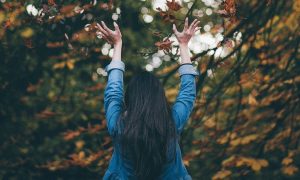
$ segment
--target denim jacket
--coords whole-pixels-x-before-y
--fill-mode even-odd
[[[120,60],[113,60],[105,69],[108,74],[108,80],[104,94],[104,105],[108,131],[112,137],[116,132],[116,122],[121,114],[123,105],[123,74],[125,71],[125,64]],[[188,119],[193,107],[196,96],[195,76],[199,74],[191,64],[182,64],[178,70],[181,82],[179,93],[172,108],[172,113],[175,123],[178,135],[181,133]],[[120,152],[119,144],[114,143],[114,150],[108,168],[105,173],[103,179],[106,180],[120,180],[135,179],[133,176],[133,170],[122,158]],[[188,180],[192,179],[183,163],[179,144],[177,140],[176,145],[176,159],[170,164],[165,164],[163,172],[158,179],[170,180],[174,180],[178,179],[183,180]]]

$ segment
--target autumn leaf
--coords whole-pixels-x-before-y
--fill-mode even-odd
[[[235,21],[237,19],[235,18],[236,12],[236,5],[235,0],[225,0],[223,3],[223,9],[216,11],[216,13],[223,17],[228,18],[230,18],[231,21]]]
[[[1,25],[3,21],[4,22],[6,18],[4,12],[0,11],[0,23]]]
[[[230,145],[235,146],[237,146],[241,144],[241,140],[243,139],[240,138],[238,138],[230,141]]]
[[[174,11],[177,11],[181,9],[182,7],[176,2],[174,1],[176,0],[170,0],[172,1],[167,1],[167,5],[169,8],[170,9]]]
[[[209,128],[213,128],[217,125],[216,124],[215,118],[212,117],[206,120],[205,121],[204,123],[205,127]]]
[[[46,109],[37,114],[35,116],[40,119],[46,119],[51,117],[55,115],[56,115],[56,113],[49,110],[50,109]]]
[[[237,157],[236,155],[233,155],[228,158],[222,161],[222,166],[225,167],[229,167],[234,165],[236,161]]]
[[[171,49],[171,44],[175,41],[169,41],[171,40],[167,39],[166,40],[158,42],[155,43],[155,46],[157,46],[159,50],[163,50],[169,52]]]
[[[232,174],[233,173],[229,170],[220,170],[222,171],[218,171],[212,178],[212,180],[215,180],[224,179]]]
[[[252,134],[247,136],[246,136],[242,138],[240,143],[243,144],[243,145],[248,144],[253,141],[257,139],[258,138],[258,134]]]
[[[289,166],[285,166],[281,169],[284,174],[291,176],[293,175],[299,170],[298,167],[291,165]]]
[[[74,61],[70,60],[69,59],[66,63],[66,64],[69,70],[70,68],[70,70],[74,69]]]
[[[11,10],[13,8],[13,4],[8,2],[4,3],[1,4],[5,10]],[[2,1],[1,0],[1,2],[2,2]],[[5,1],[4,0],[4,2],[5,2]]]
[[[238,159],[236,166],[239,167],[243,165],[250,166],[253,171],[260,171],[262,167],[264,167],[268,166],[268,162],[266,160],[262,159],[257,159],[245,157],[242,157]]]
[[[217,143],[222,144],[224,144],[228,142],[230,137],[230,133],[226,133],[228,134],[224,135],[217,139]]]
[[[254,96],[251,94],[249,94],[248,99],[248,103],[251,105],[258,105],[258,103]]]
[[[293,161],[293,159],[288,157],[284,158],[282,161],[282,165],[288,165],[292,163]]]
[[[166,92],[166,97],[171,100],[173,101],[173,99],[174,101],[178,92],[179,91],[175,88],[170,88],[172,89],[168,89]]]
[[[32,28],[27,27],[27,29],[26,27],[23,31],[22,30],[20,34],[21,36],[21,37],[25,38],[29,38],[33,36],[34,32]]]
[[[236,9],[235,0],[225,0],[225,3],[224,8],[226,12],[227,10],[228,14],[230,14],[232,16],[234,16],[236,12]]]
[[[163,19],[163,21],[168,22],[174,23],[175,21],[175,16],[169,13],[171,12],[168,11],[166,12],[161,9],[162,8],[157,8],[157,10],[158,10],[160,15]]]
[[[61,62],[59,63],[55,63],[53,66],[54,69],[61,69],[65,67],[66,63],[65,62]]]
[[[63,136],[64,140],[66,140],[67,141],[72,139],[80,135],[81,133],[81,131],[68,131],[64,133],[63,134],[64,138]]]
[[[85,152],[84,151],[80,151],[78,155],[78,157],[79,159],[83,159],[85,156]]]
[[[267,167],[269,165],[268,161],[264,159],[257,159],[250,157],[236,156],[232,156],[222,162],[222,166],[225,167],[235,167],[233,166],[240,167],[245,166],[252,167],[250,168],[254,171],[259,171],[262,169],[260,168]]]
[[[10,20],[7,20],[4,24],[4,29],[6,29],[10,27],[11,27],[12,23]]]
[[[218,10],[217,13],[218,14],[224,17],[228,16],[228,12],[224,9],[220,10]]]
[[[64,6],[60,8],[60,13],[64,15],[69,17],[69,16],[73,15],[74,10],[76,6],[75,4],[70,4],[65,6]]]
[[[81,140],[79,140],[75,142],[75,145],[77,149],[83,149],[81,148],[85,145],[85,141]]]
[[[43,81],[41,78],[36,84],[31,84],[30,82],[26,89],[27,92],[32,93],[32,92],[36,92],[39,87],[43,82]]]
[[[53,66],[53,69],[61,69],[65,67],[66,67],[70,70],[73,70],[74,69],[74,65],[75,61],[74,59],[69,59],[71,60],[68,60],[64,62],[55,63]]]
[[[56,5],[55,0],[48,0],[48,4],[51,5]]]

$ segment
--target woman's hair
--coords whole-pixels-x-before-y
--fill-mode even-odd
[[[141,180],[156,179],[161,175],[164,164],[171,162],[175,158],[176,148],[170,146],[175,145],[176,133],[175,124],[172,117],[171,109],[167,101],[163,87],[158,78],[157,78],[149,72],[143,71],[132,77],[126,89],[125,96],[125,108],[122,117],[119,122],[121,122],[123,127],[122,127],[119,135],[122,157],[131,160],[134,170],[134,176]]]

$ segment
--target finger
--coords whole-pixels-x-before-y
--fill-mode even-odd
[[[105,34],[109,34],[111,30],[107,27],[103,21],[101,21],[101,26],[100,26],[103,31],[107,33]]]
[[[112,23],[114,24],[115,30],[121,34],[120,28],[119,27],[117,23],[116,22]]]
[[[103,27],[107,32],[112,33],[113,31],[107,27],[105,23],[102,21],[101,22],[101,23]]]
[[[111,37],[109,35],[105,34],[104,33],[100,31],[101,34],[103,39],[106,39],[104,40],[109,41],[109,37]]]
[[[110,36],[108,35],[110,34],[101,27],[101,30],[99,27],[99,30],[101,33],[107,35],[105,36]]]
[[[102,34],[109,35],[109,34],[101,25],[97,23],[98,24],[96,24],[98,28]]]
[[[113,44],[113,43],[109,38],[108,36],[104,35],[101,37],[109,43],[109,44]]]
[[[196,32],[202,28],[200,27],[196,27],[193,32],[195,33]]]
[[[106,42],[108,38],[105,34],[101,33],[102,38],[106,40]]]
[[[173,24],[173,31],[176,35],[178,32],[178,31],[175,24]]]
[[[183,28],[184,31],[188,29],[188,17],[186,17],[184,25],[184,30]]]
[[[196,22],[197,20],[198,19],[194,19],[192,23],[190,24],[189,28],[192,29],[192,28]]]
[[[197,21],[192,27],[193,31],[197,26],[198,28],[198,26],[200,22],[201,21]]]

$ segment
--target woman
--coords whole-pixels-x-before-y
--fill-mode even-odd
[[[180,48],[181,64],[178,70],[181,80],[181,84],[178,96],[172,108],[168,105],[163,87],[157,78],[149,72],[141,72],[132,78],[127,87],[125,95],[125,103],[123,103],[123,74],[125,71],[125,66],[121,58],[122,36],[118,25],[114,22],[115,31],[109,29],[103,21],[97,25],[100,31],[102,36],[106,41],[114,46],[114,51],[111,63],[105,69],[108,74],[108,80],[104,95],[104,103],[107,123],[109,134],[113,137],[114,147],[114,151],[108,168],[103,179],[137,179],[141,180],[166,179],[191,179],[182,161],[181,152],[178,142],[179,136],[183,129],[187,121],[193,106],[196,95],[195,84],[195,77],[199,74],[192,66],[188,51],[188,42],[198,29],[199,20],[195,20],[189,25],[186,17],[183,32],[178,32],[176,27],[173,23],[173,30],[175,35],[178,40]]]

